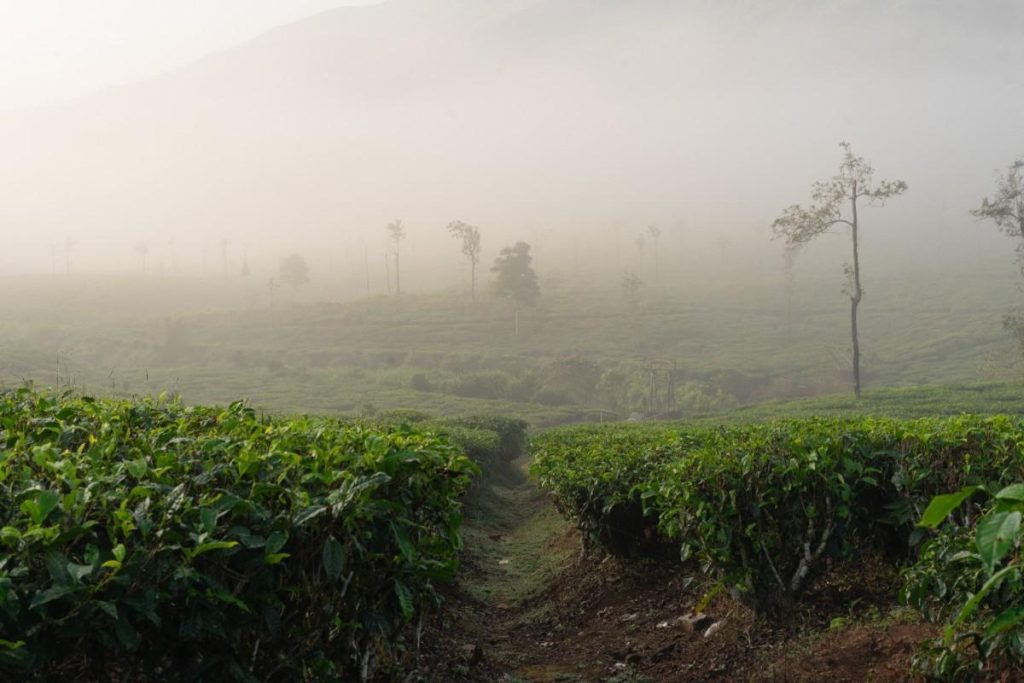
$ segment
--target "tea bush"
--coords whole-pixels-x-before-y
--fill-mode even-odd
[[[807,419],[714,428],[697,428],[684,425],[637,425],[572,428],[549,431],[536,438],[533,473],[563,511],[589,536],[614,553],[651,549],[650,527],[656,525],[661,541],[675,543],[681,557],[697,559],[704,570],[725,582],[755,607],[770,608],[775,602],[795,599],[830,558],[851,557],[870,548],[910,556],[922,533],[913,531],[915,520],[934,494],[971,484],[995,484],[1024,479],[1024,424],[1015,417],[963,417],[906,421],[873,418]]]
[[[169,401],[121,401],[50,395],[23,389],[0,394],[0,678],[51,680],[272,681],[369,679],[400,665],[404,649],[399,633],[437,600],[435,583],[452,577],[460,544],[460,498],[477,467],[445,438],[405,427],[376,428],[319,419],[261,419],[240,402],[225,408],[186,407]]]
[[[969,486],[956,493],[937,496],[925,511],[920,523],[923,528],[940,529],[923,546],[919,562],[904,571],[905,585],[901,597],[904,602],[916,608],[930,621],[947,622],[942,637],[925,644],[915,661],[916,671],[932,679],[955,681],[971,680],[983,676],[999,680],[1018,679],[1024,674],[1024,569],[1021,554],[1021,522],[1024,511],[1024,484],[1017,483],[992,493],[984,486]]]

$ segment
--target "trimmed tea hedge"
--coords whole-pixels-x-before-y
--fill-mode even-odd
[[[167,401],[120,401],[49,395],[25,389],[0,394],[0,677],[23,679],[269,681],[368,679],[399,665],[402,654],[400,631],[436,600],[434,582],[452,577],[460,544],[460,498],[477,467],[445,438],[405,427],[375,428],[317,419],[261,419],[240,402],[225,408],[186,407]]]
[[[963,417],[906,421],[886,419],[809,419],[720,428],[657,426],[584,427],[549,431],[536,439],[532,473],[589,537],[617,553],[650,547],[651,528],[657,527],[660,542],[674,544],[683,558],[692,557],[759,608],[780,599],[794,599],[830,557],[847,556],[870,546],[899,551],[920,538],[913,525],[933,495],[971,484],[997,484],[1024,479],[1024,422],[1011,417]]]

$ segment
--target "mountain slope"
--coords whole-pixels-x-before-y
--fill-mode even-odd
[[[941,208],[959,212],[987,189],[992,168],[1005,164],[1024,143],[1014,112],[1024,103],[1024,48],[1014,38],[1024,26],[1024,10],[1012,2],[987,3],[983,12],[959,2],[731,2],[648,0],[516,0],[482,3],[465,0],[393,0],[380,5],[337,9],[281,28],[176,72],[56,106],[0,118],[0,187],[5,188],[0,223],[31,231],[39,261],[46,259],[38,244],[81,235],[83,257],[99,262],[138,239],[249,242],[269,255],[310,243],[349,245],[399,214],[415,225],[441,226],[458,215],[484,223],[502,240],[537,222],[560,227],[567,248],[585,226],[633,215],[643,222],[684,219],[705,232],[764,222],[780,203],[830,167],[836,141],[850,137],[893,173],[917,179],[918,194],[893,224]],[[739,168],[756,178],[738,204],[732,190]],[[413,236],[422,257],[433,249],[428,240]]]

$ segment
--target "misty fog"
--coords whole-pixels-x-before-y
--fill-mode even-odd
[[[49,246],[71,238],[81,273],[136,270],[132,247],[142,240],[164,272],[191,273],[221,265],[220,243],[228,239],[235,262],[247,244],[257,269],[267,271],[284,252],[306,251],[320,275],[361,264],[365,244],[379,271],[386,223],[400,217],[408,226],[409,287],[426,288],[454,282],[445,224],[458,218],[481,226],[488,257],[512,239],[539,240],[552,268],[613,260],[650,223],[662,227],[683,268],[703,263],[724,236],[750,267],[775,267],[767,226],[780,208],[803,199],[811,182],[833,174],[841,139],[873,162],[880,176],[906,179],[911,193],[871,219],[865,235],[869,263],[885,255],[903,260],[963,259],[967,245],[978,255],[998,255],[1006,245],[967,214],[990,189],[995,175],[1023,149],[1024,65],[1024,9],[1017,2],[725,2],[514,0],[494,3],[394,0],[366,7],[342,7],[284,27],[170,73],[63,103],[2,114],[0,130],[3,244],[0,266],[6,272],[49,272]]]
[[[1024,0],[0,0],[0,681],[134,681],[591,682],[1024,680]]]
[[[991,194],[999,172],[1024,153],[1024,6],[1014,1],[388,0],[377,4],[338,7],[267,31],[256,38],[124,84],[54,103],[0,108],[0,342],[8,348],[5,380],[38,375],[37,366],[52,367],[55,348],[90,347],[81,353],[81,375],[118,388],[113,366],[135,373],[134,391],[160,390],[151,369],[190,363],[247,365],[227,348],[246,342],[196,317],[187,345],[196,355],[159,359],[171,316],[314,306],[397,294],[394,245],[386,225],[401,219],[401,287],[404,297],[436,293],[463,297],[469,286],[470,265],[446,229],[453,220],[476,226],[481,236],[477,283],[488,307],[490,268],[501,249],[518,241],[529,243],[543,303],[511,347],[506,332],[466,342],[477,353],[585,355],[581,340],[544,337],[566,311],[646,310],[649,326],[632,325],[637,337],[609,339],[602,358],[667,357],[736,369],[762,354],[742,345],[757,342],[775,351],[794,337],[805,340],[811,365],[842,367],[844,330],[843,264],[850,259],[848,237],[824,237],[805,246],[787,269],[782,241],[772,239],[771,223],[787,205],[808,202],[812,183],[837,173],[841,140],[850,143],[884,178],[906,180],[910,190],[885,206],[862,206],[862,260],[868,349],[888,323],[872,318],[872,305],[907,324],[906,350],[944,336],[904,313],[923,304],[956,318],[956,310],[981,316],[974,333],[1001,359],[1015,356],[1001,317],[1017,304],[1013,242],[968,212]],[[771,342],[755,321],[762,311],[827,314],[825,342],[802,328]],[[308,283],[282,287],[281,259],[296,254],[308,265]],[[747,350],[744,360],[708,355],[717,335]],[[753,326],[729,333],[719,319],[734,307]],[[884,374],[892,384],[928,381],[931,372]],[[266,22],[237,2],[238,27]],[[120,339],[133,351],[114,360],[104,337]],[[985,376],[976,363],[949,377],[964,381]],[[659,329],[661,312],[694,317]],[[414,345],[408,336],[384,343],[396,348]],[[329,318],[333,309],[310,309],[309,317]],[[324,337],[317,349],[344,343]]]

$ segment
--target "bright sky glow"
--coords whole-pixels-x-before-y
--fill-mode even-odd
[[[373,4],[373,0],[0,0],[0,110],[29,107],[84,95],[102,88],[138,80],[186,65],[210,53],[236,45],[277,26],[343,5]]]

